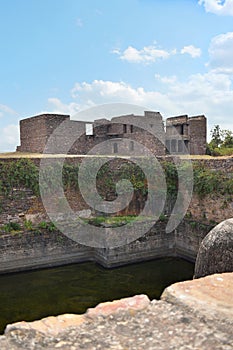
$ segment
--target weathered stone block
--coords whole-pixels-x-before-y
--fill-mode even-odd
[[[210,232],[206,236],[201,243],[198,253],[195,266],[195,278],[203,277],[210,274],[226,272],[233,272],[233,219],[228,219],[219,224]]]
[[[113,301],[109,302],[101,303],[94,308],[87,309],[86,316],[90,318],[95,318],[101,316],[107,316],[118,313],[124,311],[131,312],[129,311],[134,312],[139,311],[144,309],[148,306],[150,302],[149,298],[145,295],[136,295],[136,296]]]

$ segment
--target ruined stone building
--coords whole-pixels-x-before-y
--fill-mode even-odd
[[[44,153],[86,154],[91,151],[94,154],[107,154],[132,155],[152,153],[159,156],[163,156],[167,153],[176,154],[184,154],[186,147],[190,154],[205,154],[206,148],[206,120],[205,116],[188,117],[187,115],[169,118],[166,121],[166,129],[161,114],[158,112],[145,111],[143,116],[133,115],[126,115],[112,118],[111,120],[103,119],[98,119],[93,122],[71,120],[69,115],[53,114],[44,114],[21,120],[20,123],[20,146],[17,147],[17,151],[23,152]]]
[[[205,116],[199,116],[189,117],[186,115],[181,116],[173,117],[166,119],[166,147],[170,154],[176,153],[180,154],[184,153],[184,145],[191,155],[202,155],[206,153],[206,142],[207,135],[206,124],[206,120]],[[179,139],[177,136],[178,133]]]

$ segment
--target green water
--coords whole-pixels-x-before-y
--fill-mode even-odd
[[[192,278],[194,265],[181,259],[165,258],[121,267],[112,269],[105,269],[94,263],[89,263],[75,264],[61,267],[0,276],[0,333],[2,333],[6,324],[24,320],[30,321],[51,315],[56,315],[66,313],[84,313],[88,307],[92,307],[103,301],[113,300],[137,294],[146,294],[152,299],[159,298],[164,288],[172,283]]]

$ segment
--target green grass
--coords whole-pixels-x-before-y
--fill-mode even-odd
[[[14,222],[10,222],[2,226],[2,230],[6,233],[10,233],[17,232],[21,231],[21,227],[19,223]]]
[[[92,225],[100,227],[104,227],[106,225],[110,227],[117,227],[132,223],[136,221],[138,222],[142,222],[155,219],[154,217],[143,216],[129,215],[127,216],[97,216],[93,218],[85,219],[81,219],[85,222]],[[160,221],[164,221],[165,216],[161,216]]]

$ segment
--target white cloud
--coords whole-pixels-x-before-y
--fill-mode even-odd
[[[2,104],[0,104],[0,118],[1,123],[0,128],[0,148],[1,152],[5,152],[15,150],[17,145],[19,144],[19,126],[12,123],[10,121],[17,116],[17,113],[11,108],[6,105]]]
[[[101,16],[103,15],[103,13],[100,9],[96,9],[95,12],[96,15]]]
[[[217,72],[231,74],[233,74],[233,32],[227,32],[229,33],[221,34],[212,38],[209,48],[209,51],[210,61],[208,65]]]
[[[117,54],[120,58],[121,60],[126,61],[132,63],[143,63],[148,64],[153,63],[158,60],[161,59],[165,60],[172,56],[178,54],[177,49],[170,50],[170,51],[162,49],[160,49],[153,45],[149,46],[145,46],[143,49],[139,50],[132,46],[128,46],[128,48],[123,51],[122,51],[118,48],[113,49],[111,53]],[[184,46],[180,51],[181,54],[188,54],[193,58],[200,57],[201,55],[201,49],[196,47],[192,45],[187,45],[189,46]]]
[[[155,77],[158,84],[165,84],[165,93],[159,92],[160,89],[146,90],[142,87],[135,88],[124,82],[116,82],[99,80],[95,80],[90,83],[84,82],[80,83],[76,83],[72,91],[72,95],[74,102],[66,105],[56,98],[49,101],[56,104],[56,112],[65,113],[63,112],[74,111],[73,115],[82,110],[84,110],[80,118],[85,120],[90,120],[90,115],[85,115],[85,109],[91,107],[110,103],[117,104],[130,104],[144,107],[151,110],[160,111],[164,117],[186,114],[192,115],[205,114],[209,120],[210,128],[215,124],[219,124],[224,128],[231,128],[233,131],[232,113],[233,109],[233,91],[230,77],[225,74],[220,74],[213,71],[203,74],[196,74],[192,75],[185,81],[181,81],[175,76],[161,76],[157,74]],[[105,109],[100,109],[99,115],[96,115],[92,118],[109,117],[101,112]],[[124,114],[124,110],[118,114]]]
[[[162,76],[159,74],[155,74],[155,78],[161,82],[167,84],[171,84],[176,82],[177,81],[177,77],[173,75],[174,76]]]
[[[203,74],[199,73],[191,75],[185,80],[180,80],[176,75],[164,76],[155,73],[155,89],[147,90],[141,86],[135,87],[123,81],[113,81],[95,80],[91,82],[80,82],[76,83],[71,91],[72,102],[67,104],[62,103],[59,99],[54,98],[49,100],[50,104],[54,107],[56,112],[67,113],[74,115],[78,112],[97,105],[110,104],[130,104],[140,106],[145,106],[145,108],[161,112],[164,117],[172,116],[182,114],[196,115],[201,114],[205,114],[209,121],[210,128],[215,124],[219,124],[224,128],[229,128],[233,130],[232,112],[233,110],[233,92],[232,81],[233,77],[229,73],[233,73],[233,32],[228,33],[219,35],[212,39],[209,48],[209,53],[210,59],[207,66],[209,71]],[[132,49],[127,57],[132,61],[143,62],[149,62],[154,59],[156,55],[152,55],[151,50],[142,50],[140,51]],[[201,54],[201,50],[191,45],[185,47],[179,52],[187,53],[196,57]],[[115,49],[115,53],[122,57],[120,50]],[[96,118],[103,116],[100,108],[100,114]],[[83,119],[87,117],[83,111]]]
[[[215,13],[213,14],[222,15],[226,15],[233,16],[233,0],[200,0],[198,1],[199,5],[204,5],[206,12]]]
[[[152,46],[145,46],[143,49],[139,50],[131,46],[130,46],[125,50],[122,53],[120,50],[116,49],[111,52],[119,55],[121,60],[126,61],[132,63],[145,63],[147,64],[152,63],[159,59],[166,59],[170,57],[172,55],[176,54],[176,50],[167,51],[162,49],[160,49],[155,46],[151,45]]]
[[[187,45],[189,46],[184,46],[182,50],[181,49],[181,54],[188,54],[193,58],[200,57],[201,55],[201,49],[199,48],[197,48],[192,45]]]
[[[10,151],[15,150],[17,145],[19,145],[19,126],[17,125],[11,124],[2,128],[2,134],[0,140],[0,146],[1,152],[6,152]]]
[[[0,117],[4,116],[6,114],[12,115],[16,115],[16,112],[14,110],[7,106],[2,104],[0,104]]]
[[[167,80],[167,92],[166,94],[169,99],[175,103],[181,114],[187,113],[191,115],[204,114],[208,117],[210,126],[215,124],[219,124],[225,128],[229,128],[233,130],[232,112],[233,110],[233,91],[230,77],[225,74],[220,74],[213,71],[207,72],[209,73],[192,75],[184,82],[172,79],[171,81]],[[165,82],[161,76],[161,81]]]
[[[58,98],[49,98],[48,101],[49,105],[50,113],[54,113],[67,114],[71,115],[76,113],[80,110],[80,106],[78,103],[74,102],[67,104],[62,103]],[[42,111],[39,113],[46,113],[49,111],[45,110],[47,111]]]
[[[81,18],[77,18],[76,21],[76,25],[79,27],[83,27],[83,22]]]
[[[133,88],[131,85],[124,82],[116,82],[99,80],[95,80],[91,83],[76,83],[72,91],[72,97],[77,99],[81,104],[83,106],[87,107],[91,107],[98,104],[111,103],[122,103],[138,105],[145,106],[153,106],[156,110],[160,110],[162,108],[167,111],[170,109],[175,109],[175,105],[163,94],[158,91],[146,91],[143,87]]]

